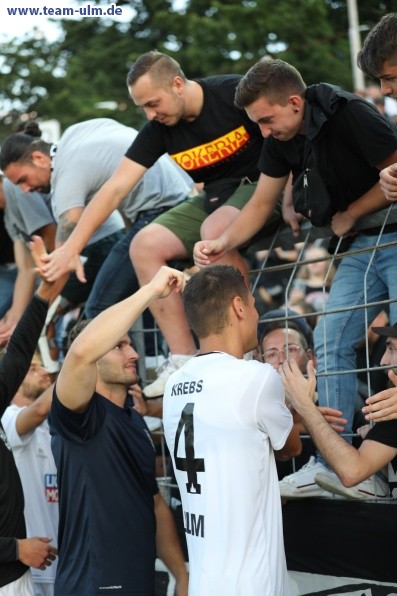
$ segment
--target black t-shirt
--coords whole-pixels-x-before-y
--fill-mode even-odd
[[[127,157],[146,167],[150,167],[162,154],[167,153],[197,182],[204,182],[208,191],[207,185],[228,178],[242,178],[247,177],[254,181],[259,178],[258,160],[263,140],[258,126],[250,120],[244,111],[237,109],[234,105],[234,98],[236,87],[241,78],[241,75],[222,75],[197,80],[203,89],[204,99],[202,111],[198,117],[192,122],[181,121],[174,126],[167,126],[155,121],[146,122],[126,154]]]
[[[391,420],[389,421],[381,422],[374,425],[368,433],[366,437],[367,440],[373,440],[381,443],[391,447],[397,448],[397,420]]]
[[[130,407],[121,408],[95,392],[87,409],[81,413],[74,412],[63,406],[57,397],[55,388],[49,421],[53,451],[58,473],[59,501],[59,529],[58,538],[59,558],[54,591],[60,596],[70,596],[106,593],[131,594],[138,596],[154,596],[155,535],[156,527],[153,495],[158,492],[155,476],[155,450],[147,427],[142,417]]]
[[[390,447],[397,448],[397,419],[388,421],[376,423],[367,434],[366,439],[376,441]],[[391,495],[393,498],[397,498],[397,457],[396,455],[388,465],[387,472]]]
[[[321,161],[328,164],[328,172],[319,170],[330,194],[334,211],[345,210],[347,206],[368,191],[379,179],[379,171],[375,166],[397,150],[397,135],[388,121],[369,102],[353,95],[348,102],[321,127],[321,150],[327,153],[321,156]],[[259,164],[261,172],[275,178],[286,176],[292,170],[294,179],[303,171],[305,136],[298,133],[293,139],[284,142],[271,137],[265,140]]]

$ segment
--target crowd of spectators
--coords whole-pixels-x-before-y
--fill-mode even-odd
[[[142,514],[123,529],[121,549],[130,549],[139,534],[132,526],[139,523],[150,538],[136,545],[134,574],[140,578],[142,594],[151,595],[157,534],[157,549],[177,579],[176,594],[187,595],[186,570],[170,511],[158,493],[156,476],[174,475],[175,470],[157,470],[149,435],[150,417],[163,418],[162,399],[172,372],[195,369],[197,352],[210,345],[210,356],[221,350],[234,355],[249,347],[244,359],[267,363],[282,376],[291,413],[279,406],[280,427],[302,437],[303,449],[295,460],[276,463],[281,498],[342,498],[379,500],[393,498],[383,469],[395,457],[394,420],[397,416],[395,361],[396,328],[395,285],[397,218],[385,199],[395,200],[392,169],[397,160],[396,104],[397,89],[386,89],[388,61],[377,66],[381,84],[353,94],[324,83],[307,87],[296,69],[280,60],[261,60],[245,74],[188,79],[174,60],[158,51],[141,55],[128,73],[127,84],[133,102],[144,110],[149,121],[139,132],[108,119],[95,119],[70,126],[56,143],[43,141],[37,121],[1,140],[0,163],[0,344],[4,352],[0,367],[2,409],[1,444],[8,458],[0,484],[16,490],[18,498],[10,520],[0,519],[0,589],[10,586],[5,595],[52,596],[57,582],[63,594],[92,594],[118,584],[129,590],[128,558],[109,559],[107,567],[93,563],[88,577],[83,563],[107,554],[78,537],[80,524],[100,542],[108,540],[105,527],[91,528],[90,514],[110,516],[118,530],[126,503],[123,495],[113,509],[106,478],[99,488],[103,503],[92,493],[92,482],[102,467],[116,485],[124,462],[133,470],[128,479]],[[180,294],[185,282],[213,264],[220,280],[238,269],[255,296],[258,313],[257,348],[238,332],[239,350],[229,349],[229,329],[224,326],[209,338],[191,314],[187,319]],[[327,183],[331,214],[319,233],[315,234],[313,209],[303,216],[293,209],[293,187],[307,161],[308,144],[313,152],[312,168],[318,168]],[[44,372],[45,357],[35,349],[45,323],[47,348],[60,364],[59,377]],[[359,56],[363,69],[373,75],[369,59],[378,30],[376,26]],[[164,363],[154,379],[149,379],[148,357],[156,356]],[[73,473],[82,481],[77,500],[80,516],[69,518],[75,499]],[[236,328],[255,325],[253,317],[247,323],[232,299]],[[171,458],[164,443],[156,444],[157,453],[179,462],[172,441]],[[74,325],[77,339],[66,348],[64,338]],[[63,483],[58,545],[58,486]],[[202,307],[199,318],[216,328],[213,318]],[[330,443],[347,459],[343,466],[330,451]],[[10,381],[7,377],[21,350],[24,355]],[[85,450],[100,433],[105,445]],[[394,25],[397,38],[397,15],[390,15],[382,25]],[[124,451],[114,433],[120,433],[131,451]],[[273,370],[271,379],[277,395],[281,385]],[[144,341],[135,328],[143,317]],[[47,309],[54,301],[58,307],[47,318]],[[189,309],[199,297],[189,293]],[[117,466],[113,466],[110,452],[117,452]],[[348,173],[342,171],[349,160],[354,164]],[[375,429],[364,428],[369,421],[376,421]],[[282,452],[282,438],[273,431]],[[360,470],[352,475],[348,463]],[[56,572],[57,546],[60,564]]]

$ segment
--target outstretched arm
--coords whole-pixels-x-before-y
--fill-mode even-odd
[[[380,188],[379,183],[376,183],[370,190],[349,205],[345,211],[339,211],[332,217],[331,224],[332,230],[336,236],[340,237],[349,233],[354,227],[358,219],[384,208],[388,206],[388,203]]]
[[[354,226],[358,219],[364,216],[379,210],[388,206],[387,195],[386,196],[380,183],[376,183],[375,185],[360,197],[350,204],[346,210],[337,213],[333,216],[331,226],[334,233],[339,237],[348,233]],[[377,165],[377,169],[381,170],[397,161],[397,150],[387,158]]]
[[[49,414],[51,407],[53,388],[53,384],[45,390],[33,403],[20,411],[17,417],[15,426],[17,432],[20,437],[33,431],[46,419]]]
[[[270,217],[276,207],[277,201],[287,181],[287,177],[279,178],[274,178],[261,174],[254,193],[251,198],[230,226],[224,231],[220,237],[214,240],[210,240],[200,241],[195,244],[194,251],[194,258],[196,266],[203,267],[209,265],[220,258],[228,251],[241,245],[252,238],[257,233]]]
[[[17,275],[14,286],[12,305],[0,322],[0,345],[6,344],[27,306],[34,292],[35,286],[36,274],[34,270],[33,261],[29,250],[21,239],[14,241],[14,256],[17,269]]]
[[[62,289],[66,279],[62,277],[54,283],[43,280],[18,323],[11,337],[4,355],[0,362],[0,416],[2,415],[21,384],[27,373],[46,318],[48,307],[58,295]],[[44,248],[43,240],[39,237],[35,237],[32,246],[32,254],[36,262]]]
[[[123,158],[113,175],[98,191],[80,215],[76,226],[71,219],[67,236],[63,236],[63,244],[51,254],[43,256],[41,267],[43,273],[49,281],[57,279],[63,274],[69,271],[75,270],[79,281],[85,281],[84,272],[79,256],[85,245],[92,235],[114,210],[118,208],[121,203],[142,177],[146,171],[145,167],[127,158]]]
[[[313,361],[308,362],[308,378],[304,378],[295,361],[285,361],[280,369],[280,373],[283,381],[287,400],[302,417],[304,424],[319,450],[345,486],[354,486],[383,468],[396,454],[397,450],[377,442],[365,440],[358,450],[337,434],[327,422],[313,402],[313,395],[316,383],[314,372]]]
[[[14,256],[17,269],[17,277],[14,285],[12,305],[11,306],[0,322],[0,346],[7,343],[15,327],[25,310],[35,290],[36,278],[36,273],[33,267],[33,263],[31,253],[28,246],[20,239],[16,239],[13,244]],[[36,234],[42,237],[45,245],[49,251],[54,250],[55,233],[56,227],[54,223],[50,223],[38,229]]]
[[[97,361],[116,345],[120,338],[125,335],[142,313],[154,300],[167,297],[171,292],[182,292],[184,285],[184,276],[182,272],[163,266],[159,270],[149,283],[141,287],[135,294],[105,310],[92,320],[74,341],[67,354],[57,381],[57,394],[59,399],[67,408],[77,411],[83,411],[87,406],[95,389],[97,376]]]
[[[43,275],[40,270],[41,258],[47,254],[43,239],[39,236],[33,236],[30,245],[32,255],[36,268],[41,278],[41,282],[35,294],[50,304],[58,297],[68,279],[69,274],[64,274],[54,281],[48,281]]]

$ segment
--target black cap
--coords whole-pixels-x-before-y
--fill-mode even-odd
[[[371,330],[375,332],[377,334],[382,336],[397,337],[397,323],[392,326],[376,327],[371,327]]]
[[[277,309],[266,312],[261,318],[258,323],[258,333],[260,337],[260,341],[267,334],[268,330],[272,329],[272,323],[275,323],[274,319],[280,319],[276,322],[288,321],[288,325],[293,324],[295,325],[305,338],[309,348],[313,348],[313,333],[311,328],[307,322],[305,316],[292,309]],[[397,332],[397,326],[396,328],[396,334]]]

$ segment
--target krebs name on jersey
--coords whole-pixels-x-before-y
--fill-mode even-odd
[[[188,381],[181,383],[177,383],[172,386],[171,396],[188,395],[186,394],[198,393],[202,391],[203,379],[198,381]]]

